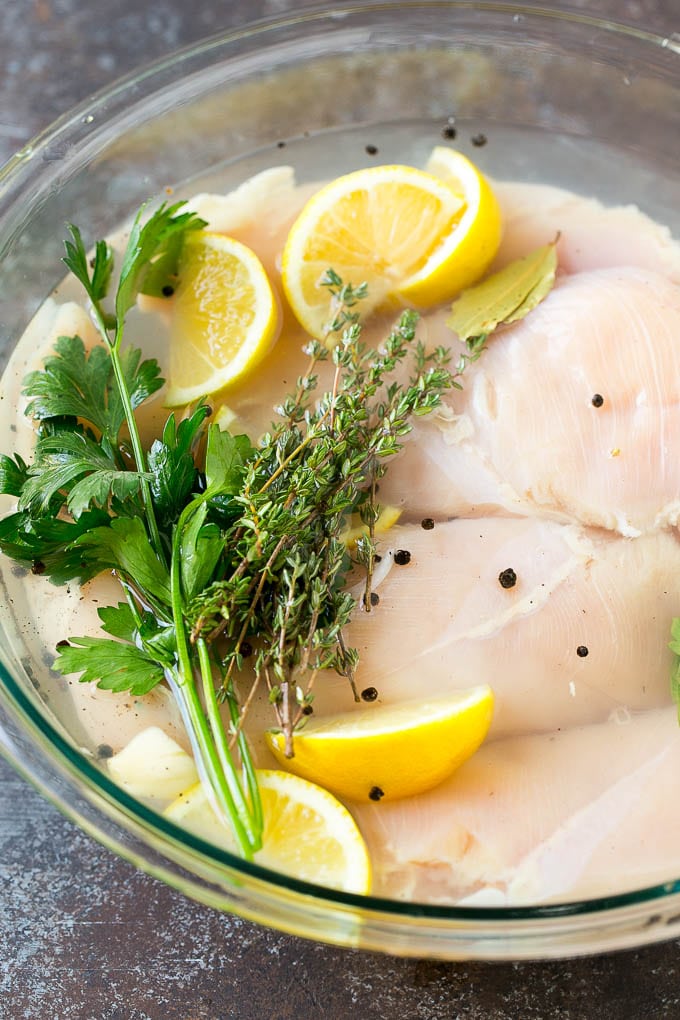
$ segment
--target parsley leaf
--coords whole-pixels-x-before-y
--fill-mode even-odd
[[[32,398],[25,412],[35,419],[69,418],[78,419],[94,427],[103,436],[104,442],[110,453],[117,449],[120,429],[125,419],[125,411],[115,379],[109,350],[104,345],[97,345],[87,352],[81,338],[61,336],[55,343],[55,354],[46,359],[42,370],[29,373],[24,380],[23,394]],[[121,355],[122,372],[130,394],[133,411],[164,384],[156,360],[146,360],[140,363],[141,351],[128,347]]]
[[[34,518],[26,512],[16,512],[0,520],[0,550],[6,555],[44,575],[58,585],[74,580],[84,583],[100,572],[99,565],[87,562],[83,555],[73,544],[77,538],[93,529],[106,527],[110,521],[108,515],[102,510],[91,510],[81,515],[76,523],[57,517]]]
[[[150,486],[159,523],[163,526],[175,523],[197,485],[198,475],[194,460],[194,448],[200,438],[204,422],[211,410],[203,404],[188,418],[183,420],[177,425],[175,416],[171,415],[166,422],[161,440],[154,440],[148,455],[148,465],[151,476]]]
[[[120,278],[116,298],[116,313],[119,327],[128,312],[134,305],[139,292],[158,294],[165,283],[176,274],[182,243],[187,232],[205,227],[207,223],[192,212],[178,213],[184,202],[179,202],[169,206],[162,204],[142,225],[143,207],[138,213],[133,224],[120,273]]]
[[[102,624],[102,629],[108,634],[130,642],[134,642],[137,628],[135,617],[129,605],[122,602],[114,606],[98,608],[97,612]]]
[[[117,464],[97,442],[83,433],[72,431],[45,436],[38,441],[33,465],[29,468],[18,507],[34,515],[45,515],[58,493],[72,486],[67,498],[67,508],[76,521],[92,502],[102,507],[107,504],[110,494],[121,500],[137,495],[141,476],[136,472],[118,469]]]
[[[70,644],[61,648],[53,667],[64,674],[80,673],[80,682],[96,682],[98,688],[117,692],[129,692],[134,696],[144,696],[165,678],[162,666],[133,644],[118,641],[111,638],[91,637],[70,638]]]
[[[182,533],[180,542],[182,590],[185,599],[190,600],[205,588],[210,582],[224,548],[224,539],[219,527],[214,523],[205,523],[208,508],[205,502],[200,502]]]
[[[208,429],[205,463],[206,489],[206,499],[219,495],[235,495],[240,491],[246,464],[256,452],[246,435],[233,436],[227,431],[220,430],[219,425],[211,424]]]
[[[119,603],[115,606],[102,607],[97,610],[104,632],[140,647],[140,643],[144,651],[161,665],[171,665],[175,662],[176,652],[176,644],[174,627],[160,623],[150,612],[143,612],[139,625],[128,603]]]
[[[109,527],[94,527],[77,538],[73,545],[97,572],[112,569],[118,570],[128,577],[133,584],[146,591],[158,606],[167,607],[170,602],[170,583],[167,569],[157,556],[151,545],[142,519],[138,517],[118,517],[111,520]]]
[[[80,230],[75,225],[69,225],[71,240],[65,240],[66,254],[62,260],[83,286],[106,326],[112,328],[115,324],[111,316],[103,311],[101,303],[108,293],[114,263],[112,250],[104,240],[97,241],[91,267]]]
[[[12,458],[4,454],[0,456],[0,493],[16,496],[20,495],[26,480],[28,469],[27,465],[19,455]]]

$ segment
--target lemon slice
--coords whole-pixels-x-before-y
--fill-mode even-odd
[[[366,893],[370,890],[371,869],[368,851],[356,823],[345,807],[325,790],[290,773],[273,770],[258,770],[257,775],[262,800],[264,820],[263,848],[254,855],[257,863],[300,879],[355,893]],[[199,782],[176,799],[164,812],[173,822],[222,847],[236,853],[235,844],[230,832],[216,817],[204,788]]]
[[[277,304],[264,268],[255,254],[243,244],[224,235],[196,230],[185,242],[178,271],[179,282],[174,299],[171,328],[169,386],[166,402],[169,406],[180,406],[217,391],[240,379],[254,368],[268,352],[276,338],[279,317]]]
[[[403,798],[421,793],[439,784],[475,752],[487,734],[492,717],[494,700],[492,690],[486,685],[450,693],[446,698],[423,702],[408,702],[351,712],[312,721],[294,737],[294,758],[285,759],[283,734],[272,731],[267,733],[267,742],[278,761],[293,772],[330,790],[337,795],[359,801]]]
[[[426,167],[427,172],[438,178],[452,190],[462,203],[462,212],[452,230],[442,238],[441,243],[422,267],[402,283],[398,291],[403,298],[420,306],[427,306],[447,300],[479,280],[492,262],[500,245],[502,226],[499,204],[489,183],[476,166],[462,154],[445,146],[434,147]]]
[[[320,279],[328,268],[334,269],[346,283],[357,285],[364,281],[368,284],[368,296],[361,306],[364,313],[380,307],[388,296],[398,291],[404,281],[415,275],[429,262],[445,236],[451,232],[462,210],[462,201],[450,187],[431,175],[408,166],[389,165],[368,168],[339,177],[318,191],[306,204],[290,230],[282,257],[282,283],[292,310],[303,327],[312,335],[321,338],[330,315],[328,290],[320,285]],[[445,287],[436,300],[444,300],[450,293]]]

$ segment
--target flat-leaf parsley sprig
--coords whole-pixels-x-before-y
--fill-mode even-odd
[[[134,414],[138,407],[164,384],[155,360],[142,360],[140,351],[122,347],[126,318],[140,291],[158,291],[175,277],[183,237],[205,223],[175,205],[161,207],[143,222],[142,209],[134,221],[120,271],[112,314],[104,304],[114,275],[113,253],[104,241],[97,242],[91,263],[78,228],[71,227],[65,263],[86,289],[103,344],[87,351],[79,337],[61,337],[41,370],[27,375],[24,392],[30,398],[27,411],[39,424],[33,464],[27,466],[20,458],[0,457],[0,490],[18,497],[17,511],[0,521],[0,547],[8,555],[61,584],[73,579],[83,582],[106,570],[116,573],[127,601],[98,610],[106,636],[75,637],[60,648],[54,667],[113,691],[144,695],[164,679],[175,693],[198,764],[218,814],[232,827],[241,854],[250,858],[261,844],[262,813],[254,770],[245,740],[239,740],[240,767],[229,748],[215,697],[222,680],[203,642],[190,643],[186,627],[186,605],[213,576],[223,548],[220,525],[209,520],[211,499],[223,510],[238,485],[246,457],[253,453],[248,440],[222,433],[207,424],[210,410],[203,405],[178,424],[171,414],[160,437],[145,451]],[[207,436],[209,467],[201,472],[195,460]]]

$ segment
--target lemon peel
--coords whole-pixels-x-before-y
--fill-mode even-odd
[[[502,227],[500,207],[489,182],[474,164],[461,153],[444,146],[437,146],[433,151],[426,165],[426,171],[441,180],[462,201],[462,212],[452,231],[441,239],[441,243],[422,268],[403,282],[399,290],[401,297],[418,305],[427,306],[448,300],[480,279],[491,264],[500,246]]]

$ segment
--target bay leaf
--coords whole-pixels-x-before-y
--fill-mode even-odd
[[[465,342],[475,337],[487,335],[499,326],[522,319],[545,298],[554,285],[557,266],[556,240],[514,261],[479,284],[465,290],[453,304],[446,324]]]

